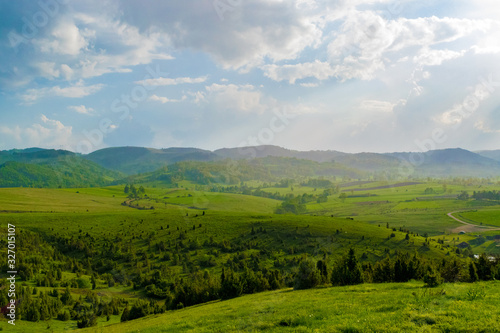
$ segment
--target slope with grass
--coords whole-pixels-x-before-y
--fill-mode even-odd
[[[387,257],[395,258],[398,253],[416,253],[425,261],[459,260],[464,266],[468,263],[470,250],[457,250],[456,246],[463,241],[469,242],[474,253],[499,253],[493,235],[449,234],[448,229],[459,224],[444,214],[455,207],[471,205],[477,201],[440,198],[444,193],[459,193],[464,185],[446,185],[436,182],[410,183],[395,187],[396,182],[344,183],[334,185],[348,190],[346,199],[339,199],[339,192],[329,196],[326,203],[307,203],[309,213],[302,215],[272,214],[278,200],[240,194],[204,191],[207,187],[181,181],[183,188],[147,187],[144,194],[136,198],[128,198],[123,186],[69,189],[0,189],[1,217],[5,223],[15,224],[19,233],[18,255],[25,259],[23,272],[33,272],[23,283],[47,293],[57,289],[60,295],[68,284],[75,300],[81,296],[84,304],[95,297],[87,287],[80,287],[76,281],[95,281],[95,296],[124,298],[131,304],[141,297],[154,297],[170,309],[196,303],[178,299],[178,285],[188,287],[185,281],[221,281],[223,268],[244,275],[250,269],[255,272],[279,272],[281,286],[292,286],[298,271],[298,265],[306,256],[314,261],[323,260],[330,268],[347,254],[348,248],[354,248],[363,265],[373,264]],[[396,326],[395,317],[412,318],[412,309],[401,306],[389,311],[387,330],[411,329],[416,325],[424,329],[460,326],[460,321],[439,315],[431,316],[426,312],[418,313],[404,326]],[[301,326],[317,325],[313,319],[302,324],[304,318],[284,317],[277,321],[264,321],[261,327],[280,331],[291,326],[301,330]],[[348,330],[350,326],[362,332],[378,326],[352,326],[350,319],[335,316],[316,326],[320,330]],[[354,292],[334,294],[343,288],[320,289],[334,299],[342,297],[342,308],[370,301],[361,296],[347,304]],[[297,183],[296,187],[268,187],[268,191],[281,190],[283,195],[316,193],[322,190]],[[53,320],[48,323],[20,323],[39,330],[49,324],[53,330],[75,329],[76,320],[65,323]],[[388,293],[383,285],[367,285],[353,288],[373,288],[374,301]],[[175,321],[170,324],[179,329],[203,330],[195,320],[193,326],[176,326]],[[374,309],[367,312],[365,319],[381,325],[383,321],[371,320],[372,313],[386,312]],[[116,323],[120,317],[112,314],[108,323],[99,318],[100,326]],[[62,269],[61,277],[54,281],[49,272]],[[151,292],[151,285],[163,286],[165,293]],[[187,309],[168,313],[168,318],[182,315]],[[223,326],[208,325],[206,329],[223,330]],[[239,329],[230,322],[228,331]],[[404,285],[396,285],[393,290],[405,289]],[[296,313],[302,311],[299,305],[295,304]],[[328,302],[319,298],[309,302]],[[121,204],[128,200],[133,207]],[[169,292],[176,293],[175,299],[169,296]],[[495,189],[497,185],[491,185],[485,189]],[[295,296],[302,292],[287,292]],[[129,326],[117,326],[127,331]],[[368,193],[376,196],[362,196]]]
[[[335,287],[296,291],[289,289],[260,293],[225,301],[219,301],[147,317],[124,323],[111,323],[100,318],[97,327],[80,330],[77,332],[144,332],[254,332],[258,331],[277,332],[469,332],[500,332],[500,283],[495,281],[472,284],[446,284],[434,289],[423,288],[423,284],[419,282],[379,284],[369,284],[345,287]],[[72,325],[53,321],[45,324],[53,331],[58,332],[75,329]],[[38,325],[28,322],[21,322],[9,331],[16,332],[30,331]]]
[[[478,209],[460,212],[456,215],[462,218],[467,222],[473,224],[492,227],[500,228],[500,206],[491,206],[486,209],[476,210]]]

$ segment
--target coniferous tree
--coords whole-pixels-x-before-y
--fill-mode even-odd
[[[475,262],[470,262],[469,265],[469,281],[471,282],[475,282],[479,279],[476,266],[474,263]]]
[[[128,319],[130,311],[128,307],[128,305],[123,311],[122,315],[121,316],[121,322],[127,321],[130,319]]]
[[[319,260],[316,265],[317,268],[320,273],[322,283],[327,283],[328,281],[328,274],[329,276],[328,268],[325,260]]]
[[[353,248],[351,248],[348,253],[346,257],[339,263],[334,268],[332,272],[332,276],[331,280],[333,285],[352,285],[359,284],[363,282],[361,269],[360,268]]]
[[[295,278],[294,285],[294,289],[307,289],[315,287],[321,283],[322,279],[321,274],[314,262],[310,259],[305,258],[301,262],[299,266],[299,270]]]

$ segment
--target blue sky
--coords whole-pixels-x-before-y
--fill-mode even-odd
[[[127,1],[80,1],[62,0],[12,1],[0,0],[0,150],[31,147],[66,149],[86,153],[109,146],[194,147],[211,149],[261,144],[271,144],[299,150],[322,150],[390,152],[460,147],[472,150],[497,149],[500,136],[500,7],[496,0],[461,1],[363,0],[344,1],[288,0],[247,1],[243,0]]]

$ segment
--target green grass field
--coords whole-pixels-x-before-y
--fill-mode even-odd
[[[500,283],[496,281],[471,284],[445,284],[437,288],[427,289],[419,282],[379,284],[368,284],[356,286],[322,288],[298,291],[287,289],[248,295],[225,301],[217,301],[122,323],[100,320],[97,327],[79,330],[73,325],[56,321],[47,322],[40,325],[28,322],[21,322],[9,332],[31,332],[41,327],[40,331],[117,332],[256,332],[264,331],[275,332],[469,332],[500,332]]]
[[[464,218],[466,222],[469,222],[475,224],[480,224],[489,226],[500,227],[500,205],[495,207],[490,207],[486,209],[470,211],[462,212],[458,213],[457,215]]]
[[[470,223],[499,227],[500,209],[490,203],[471,200],[459,200],[449,195],[478,189],[473,186],[449,185],[433,182],[386,188],[388,182],[375,182],[345,187],[347,198],[341,200],[338,193],[328,196],[326,203],[308,202],[306,214],[296,215],[272,213],[282,201],[240,194],[211,192],[204,187],[184,181],[179,188],[146,187],[147,197],[136,200],[128,199],[121,186],[72,189],[36,189],[26,188],[0,189],[0,214],[3,224],[14,224],[18,231],[36,234],[39,250],[33,246],[31,254],[18,247],[19,254],[35,262],[48,253],[62,252],[65,256],[49,262],[42,271],[44,275],[50,267],[66,267],[62,263],[70,259],[81,263],[72,270],[64,268],[62,283],[82,277],[90,281],[93,271],[86,266],[88,256],[105,256],[109,248],[120,253],[114,263],[104,260],[101,265],[108,265],[118,282],[110,288],[102,276],[97,278],[95,292],[103,299],[118,297],[132,302],[145,295],[144,290],[134,290],[126,277],[145,271],[161,270],[166,274],[189,279],[190,271],[204,270],[219,277],[223,266],[240,259],[249,263],[254,255],[262,252],[260,266],[273,270],[277,262],[290,262],[305,254],[316,260],[325,258],[330,266],[352,247],[367,262],[374,263],[397,252],[418,253],[425,258],[442,259],[455,254],[455,246],[462,242],[469,242],[474,253],[500,254],[500,247],[494,238],[500,231],[487,230],[459,235],[453,231],[463,225],[445,214],[454,211],[461,211],[455,215]],[[227,301],[218,301],[119,324],[120,316],[99,317],[97,326],[89,331],[104,332],[226,332],[246,331],[391,332],[410,331],[420,332],[443,331],[453,332],[500,331],[497,322],[492,319],[499,314],[499,284],[495,282],[481,282],[478,288],[486,290],[486,295],[473,301],[467,299],[472,284],[446,284],[441,288],[424,291],[421,281],[403,284],[369,284],[352,287],[333,287],[302,291],[281,290],[250,295]],[[62,322],[54,319],[35,323],[20,320],[12,332],[55,331],[76,330],[76,321]],[[296,185],[292,188],[265,188],[269,193],[319,195],[324,189]],[[86,290],[71,287],[73,298],[85,297]],[[413,232],[408,241],[400,228]],[[40,286],[38,291],[49,292],[55,288]],[[434,188],[434,194],[424,194],[427,188]],[[164,253],[175,253],[179,256],[164,257]],[[34,288],[35,281],[22,282]],[[213,264],[203,266],[208,257]],[[445,294],[432,294],[444,288]],[[0,320],[0,327],[11,330]],[[158,251],[158,243],[166,249]],[[428,235],[429,245],[424,245]]]

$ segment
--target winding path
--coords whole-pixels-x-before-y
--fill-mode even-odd
[[[454,233],[458,233],[461,231],[470,232],[485,231],[489,231],[500,230],[500,228],[491,227],[485,226],[481,226],[479,225],[466,222],[452,215],[455,213],[463,212],[461,211],[455,211],[453,212],[447,213],[448,216],[456,221],[465,225],[465,226],[456,228],[451,230]]]

